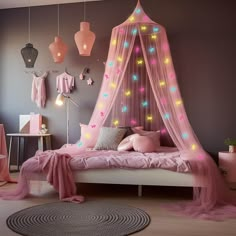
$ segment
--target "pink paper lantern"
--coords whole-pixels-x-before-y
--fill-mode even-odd
[[[60,63],[64,61],[64,58],[67,52],[67,46],[62,40],[59,36],[56,36],[54,40],[54,42],[49,45],[49,49],[52,55],[53,59],[55,63]]]
[[[80,31],[77,32],[74,37],[75,41],[76,44],[79,51],[79,54],[82,56],[90,56],[93,45],[95,41],[96,36],[95,35],[91,30],[90,32],[90,23],[88,22],[81,22],[80,25]]]

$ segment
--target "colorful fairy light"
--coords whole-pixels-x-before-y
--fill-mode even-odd
[[[133,22],[135,19],[134,15],[133,17],[132,15],[129,19],[130,22]]]
[[[112,82],[111,84],[110,82],[110,87],[114,89],[115,89],[117,85],[115,84],[117,83]]]
[[[159,29],[158,27],[153,27],[153,32],[156,33],[160,30]]]
[[[144,87],[140,87],[139,90],[142,94],[145,90],[145,88]]]
[[[143,61],[144,63],[143,59],[138,59],[137,61],[137,65],[143,65]]]
[[[141,26],[141,31],[146,31],[147,30],[147,26]]]
[[[162,105],[166,105],[167,103],[167,102],[166,98],[161,98],[160,100]]]
[[[128,111],[128,107],[127,106],[123,106],[121,110],[123,113]]]
[[[132,124],[130,125],[136,125],[137,123],[138,122],[134,119],[131,119],[130,123]]]
[[[170,87],[170,91],[172,92],[176,92],[177,88],[175,86],[171,86],[173,87]]]
[[[203,158],[204,160],[204,155],[203,154],[199,154],[197,157],[197,158],[202,160]]]
[[[135,81],[139,80],[138,79],[138,75],[134,74],[132,76],[132,80]]]
[[[153,58],[153,60],[152,58],[150,62],[151,64],[152,65],[156,65],[157,61],[157,60]]]
[[[83,146],[83,142],[81,141],[79,141],[77,145],[79,146],[77,147],[82,147]]]
[[[154,53],[155,52],[155,48],[151,46],[148,50],[150,53]]]
[[[142,104],[143,107],[147,107],[148,105],[148,101],[143,101]]]
[[[98,104],[98,108],[100,109],[104,108],[104,104],[101,102],[99,103]]]
[[[195,151],[197,147],[196,144],[192,144],[191,147],[192,150]]]
[[[106,98],[110,95],[107,93],[103,93],[103,97]]]
[[[141,13],[141,9],[139,8],[138,7],[135,11],[136,14],[140,14]]]
[[[118,56],[117,59],[117,61],[122,62],[123,60],[124,59],[120,56]]]
[[[170,63],[170,59],[169,58],[165,58],[164,61],[165,64],[169,64]]]
[[[162,128],[160,132],[162,133],[160,134],[166,134],[167,132],[165,128],[163,130]]]
[[[170,114],[169,113],[165,113],[164,115],[164,119],[168,119],[166,120],[170,119]]]
[[[114,47],[117,43],[117,40],[115,39],[113,40],[112,41],[112,45],[114,45]]]
[[[156,34],[152,34],[151,37],[151,39],[156,40],[157,39],[157,35]]]
[[[149,114],[146,118],[147,121],[151,122],[153,119],[154,118],[150,115]]]
[[[130,96],[131,95],[131,91],[130,90],[126,90],[128,91],[125,91],[125,96]]]
[[[180,115],[179,116],[179,120],[182,121],[184,120],[184,115],[182,114]]]
[[[162,87],[166,85],[165,81],[160,81],[159,85],[161,86],[159,87]]]
[[[181,100],[177,100],[175,103],[177,107],[178,106],[182,104],[182,101]]]
[[[112,61],[111,60],[108,64],[110,68],[111,67],[114,66],[114,62]]]
[[[117,119],[113,121],[113,124],[116,126],[120,125],[119,124],[119,120]]]
[[[124,43],[124,48],[128,48],[129,46],[129,44],[126,40]]]
[[[183,139],[187,139],[188,137],[188,133],[182,133],[182,137]]]
[[[136,35],[138,31],[137,30],[135,27],[134,29],[132,29],[131,33],[134,35]]]
[[[135,53],[139,53],[140,52],[140,48],[141,47],[137,46],[135,48]]]
[[[89,133],[85,133],[85,137],[86,139],[90,139],[91,138],[91,134]]]

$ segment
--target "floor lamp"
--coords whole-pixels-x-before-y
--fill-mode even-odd
[[[56,105],[60,106],[64,105],[65,102],[66,104],[66,112],[67,128],[67,146],[69,143],[69,110],[70,102],[76,106],[76,107],[80,107],[79,106],[71,97],[66,94],[62,93],[60,93],[59,95],[58,93],[55,103]],[[66,103],[65,101],[66,99]]]

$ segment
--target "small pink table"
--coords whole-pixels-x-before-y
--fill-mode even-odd
[[[9,174],[8,165],[8,156],[6,142],[5,133],[3,124],[0,124],[0,181],[6,181],[10,182],[12,181]]]

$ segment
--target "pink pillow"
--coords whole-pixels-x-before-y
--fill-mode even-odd
[[[80,140],[76,143],[81,143],[82,147],[90,148],[94,148],[94,147],[96,144],[98,138],[99,132],[100,129],[96,127],[88,126],[90,125],[80,124],[81,130],[81,135]]]
[[[156,148],[157,149],[160,145],[160,131],[149,131],[138,129],[133,129],[133,133],[134,132],[141,135],[142,136],[146,136],[152,139],[154,144],[155,144]]]
[[[138,136],[141,136],[138,134],[133,134],[126,137],[126,138],[122,140],[118,146],[117,150],[120,151],[128,151],[132,149],[133,147],[133,139]]]
[[[135,151],[145,153],[154,152],[156,151],[156,147],[155,143],[154,143],[152,138],[147,136],[136,136],[135,138],[134,136],[133,143],[133,147]]]

